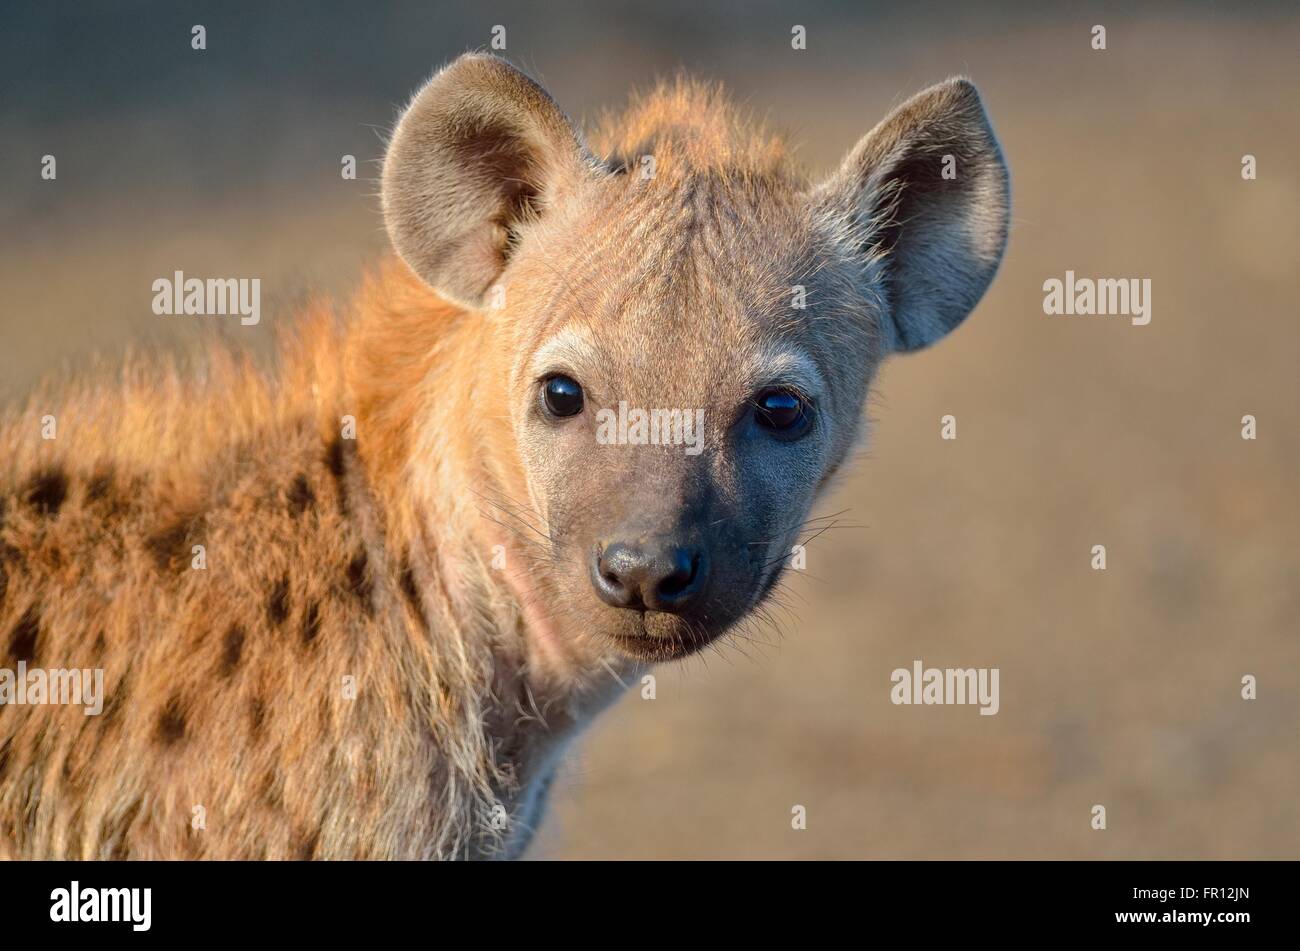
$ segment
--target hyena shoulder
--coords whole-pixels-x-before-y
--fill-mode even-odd
[[[402,727],[434,718],[421,679],[432,681],[449,706],[462,687],[411,646],[436,639],[445,619],[419,595],[427,566],[385,543],[389,531],[362,478],[343,334],[326,315],[305,315],[298,340],[284,340],[274,374],[218,348],[200,374],[183,375],[163,365],[132,365],[116,383],[48,389],[5,417],[0,432],[8,456],[0,475],[0,668],[103,670],[103,711],[87,717],[83,707],[33,704],[2,710],[0,725],[0,850],[28,857],[428,855],[442,837],[427,809],[386,810],[382,804],[394,788],[424,791],[441,770],[432,734]],[[412,684],[397,681],[390,668],[399,657],[429,669]],[[329,818],[347,809],[351,824]]]

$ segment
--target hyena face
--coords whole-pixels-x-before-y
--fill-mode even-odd
[[[501,400],[478,411],[505,419],[526,499],[546,527],[547,557],[536,564],[572,629],[598,633],[633,657],[664,660],[698,650],[753,610],[775,585],[814,501],[858,435],[867,386],[885,354],[927,346],[959,323],[983,295],[1005,246],[1008,209],[1006,169],[975,89],[962,80],[936,86],[903,105],[862,140],[829,181],[808,188],[785,163],[778,144],[745,129],[711,90],[682,84],[649,97],[611,132],[598,159],[545,92],[517,71],[492,57],[466,56],[434,77],[405,112],[389,148],[383,175],[385,218],[399,254],[438,293],[480,314],[489,352],[501,356],[481,391]]]

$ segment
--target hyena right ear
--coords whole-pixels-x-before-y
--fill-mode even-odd
[[[416,273],[443,296],[464,307],[477,308],[504,267],[521,225],[588,175],[590,159],[574,127],[542,88],[503,60],[484,54],[464,54],[435,75],[416,95],[402,115],[387,150],[382,175],[382,203],[386,227],[397,252]]]

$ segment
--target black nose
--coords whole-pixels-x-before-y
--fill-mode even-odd
[[[639,544],[615,542],[594,553],[592,565],[592,580],[598,594],[606,603],[618,607],[680,613],[696,600],[704,585],[707,567],[703,553],[698,548],[669,544]]]

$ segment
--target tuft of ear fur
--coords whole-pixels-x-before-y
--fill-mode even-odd
[[[575,128],[541,86],[503,60],[487,54],[464,54],[436,74],[415,96],[400,119],[386,153],[382,175],[382,204],[386,227],[397,252],[418,275],[443,296],[462,307],[477,308],[504,267],[522,224],[582,180],[593,164]]]
[[[1009,184],[1007,168],[976,88],[966,79],[955,78],[926,89],[901,105],[859,141],[836,172],[812,193],[817,212],[871,272],[879,266],[887,311],[884,329],[888,350],[907,351],[925,347],[952,331],[974,308],[993,279],[1006,245],[1009,219]]]

